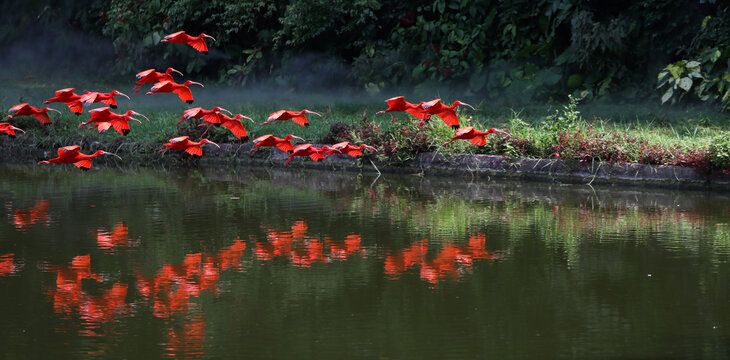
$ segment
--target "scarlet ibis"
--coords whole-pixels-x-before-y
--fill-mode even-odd
[[[107,107],[101,107],[103,108],[94,109],[89,111],[92,117],[85,122],[81,123],[78,127],[81,128],[91,124],[91,127],[97,127],[100,134],[112,127],[121,134],[126,137],[130,130],[128,123],[130,119],[142,123],[139,119],[131,117],[134,116],[140,116],[150,121],[147,117],[137,112],[130,110],[123,114],[118,114],[114,113]]]
[[[459,129],[459,120],[456,114],[455,107],[461,105],[469,107],[473,110],[476,110],[472,106],[463,102],[457,100],[450,106],[443,104],[440,99],[437,99],[427,102],[421,104],[423,108],[427,113],[431,115],[435,115],[439,117],[448,125],[455,129]]]
[[[8,135],[12,138],[16,138],[15,131],[15,130],[23,132],[25,132],[25,131],[12,125],[8,123],[0,123],[0,133],[3,133]]]
[[[294,148],[292,144],[290,139],[295,138],[304,141],[304,139],[300,137],[289,134],[284,138],[280,138],[276,137],[271,134],[267,134],[259,137],[253,140],[254,148],[249,152],[252,153],[260,147],[272,147],[276,146],[281,150],[288,153],[292,152]]]
[[[233,115],[230,111],[217,106],[210,110],[206,110],[200,107],[197,107],[185,110],[183,115],[180,117],[184,120],[179,121],[175,124],[179,124],[186,119],[195,118],[202,118],[205,122],[213,124],[220,124],[221,120],[218,115],[222,111],[226,111],[229,115]]]
[[[148,92],[144,95],[150,95],[156,93],[160,93],[164,92],[168,93],[172,92],[178,95],[181,100],[189,104],[193,104],[193,97],[189,85],[198,85],[204,87],[202,84],[189,80],[182,84],[175,83],[174,81],[164,81],[155,83],[150,92]]]
[[[183,74],[174,68],[168,67],[165,73],[157,72],[154,68],[150,69],[140,72],[136,74],[137,81],[135,83],[138,85],[134,87],[134,93],[136,94],[141,88],[143,84],[150,83],[155,83],[163,81],[174,81],[171,72],[176,72],[182,76]]]
[[[78,144],[69,146],[58,148],[58,157],[45,161],[38,162],[38,165],[47,165],[51,163],[71,163],[83,170],[88,170],[91,166],[91,159],[92,159],[101,155],[110,155],[115,156],[121,159],[118,155],[101,150],[99,150],[92,154],[88,155],[79,152],[80,147]]]
[[[86,107],[93,103],[100,102],[110,106],[113,110],[117,108],[117,104],[114,97],[117,95],[123,96],[129,99],[129,96],[114,89],[111,93],[91,92],[87,92],[80,96],[80,100]]]
[[[348,141],[338,143],[331,146],[331,150],[326,151],[325,158],[335,153],[340,153],[348,155],[352,157],[358,157],[362,156],[362,150],[366,149],[370,151],[378,151],[374,147],[364,144],[358,146],[350,145]]]
[[[245,141],[249,138],[244,127],[241,119],[247,119],[253,122],[253,119],[243,115],[238,114],[234,117],[229,117],[224,114],[219,113],[219,117],[221,122],[221,125],[227,128],[232,132],[234,136]]]
[[[292,158],[298,156],[309,157],[316,162],[324,158],[324,153],[330,149],[330,147],[326,145],[320,148],[315,147],[311,144],[302,144],[295,147],[292,152],[288,156],[289,159],[283,164],[286,166],[291,162]],[[335,150],[336,152],[339,150]]]
[[[66,89],[55,90],[55,97],[50,98],[43,103],[44,105],[49,103],[58,102],[65,103],[74,114],[80,115],[83,110],[83,106],[80,100],[81,96],[73,92],[74,88],[64,88]]]
[[[202,139],[201,141],[197,142],[189,140],[189,136],[180,136],[182,137],[173,138],[169,140],[171,142],[163,144],[168,148],[158,151],[161,153],[171,148],[185,151],[191,155],[202,156],[202,145],[208,143],[216,146],[220,149],[220,145],[206,139]]]
[[[62,113],[58,110],[46,107],[42,109],[38,109],[32,106],[27,103],[22,103],[11,107],[8,111],[9,115],[6,117],[9,119],[21,116],[32,116],[36,118],[40,123],[45,124],[50,124],[51,122],[50,118],[47,113],[49,111],[54,111],[59,113]]]
[[[265,125],[277,120],[283,121],[291,119],[294,122],[305,127],[309,125],[306,114],[314,114],[321,117],[322,115],[318,113],[305,109],[300,111],[280,110],[270,114],[266,122],[260,124]]]
[[[191,36],[185,33],[185,31],[181,31],[165,36],[160,42],[168,42],[186,44],[192,46],[196,50],[205,54],[209,52],[204,38],[211,38],[215,43],[216,39],[209,35],[202,33],[197,36]]]
[[[485,135],[497,132],[502,134],[509,135],[507,132],[493,128],[488,129],[487,131],[482,131],[476,130],[470,126],[457,130],[456,135],[446,142],[441,145],[445,146],[452,141],[459,139],[470,140],[473,145],[483,146],[486,144],[486,140]]]
[[[398,96],[385,100],[389,107],[388,109],[377,112],[376,114],[380,114],[388,112],[402,112],[404,111],[409,113],[418,119],[425,120],[430,118],[430,116],[421,106],[421,104],[415,104],[405,101],[404,96]]]

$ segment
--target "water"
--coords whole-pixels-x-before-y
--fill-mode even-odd
[[[730,349],[730,223],[727,194],[525,183],[360,175],[347,173],[286,171],[265,169],[160,171],[106,170],[83,172],[71,167],[4,167],[0,168],[0,358],[414,358],[726,358]]]

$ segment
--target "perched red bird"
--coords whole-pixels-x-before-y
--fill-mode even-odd
[[[109,106],[113,109],[117,109],[117,104],[114,97],[117,95],[123,96],[130,99],[127,95],[120,92],[114,89],[111,93],[91,92],[87,92],[80,96],[80,100],[85,106],[89,106],[93,103],[101,102]]]
[[[185,151],[191,155],[202,156],[202,145],[208,143],[216,146],[220,149],[220,145],[206,139],[202,139],[201,141],[197,142],[189,140],[189,136],[180,136],[182,137],[171,138],[169,143],[163,144],[168,148],[158,151],[161,153],[166,151],[171,148]]]
[[[134,93],[136,94],[141,88],[143,84],[150,83],[155,83],[163,81],[174,81],[171,72],[176,72],[182,76],[183,74],[174,68],[168,67],[165,73],[158,72],[154,69],[149,69],[136,74],[137,81],[134,83],[138,85],[134,87]]]
[[[282,121],[291,120],[296,123],[305,127],[309,125],[306,114],[314,114],[321,117],[321,114],[305,109],[300,111],[280,110],[270,114],[267,120],[260,125],[265,125],[270,123],[276,120]]]
[[[183,115],[180,117],[184,120],[179,121],[175,124],[179,124],[186,119],[195,118],[199,119],[202,118],[205,122],[213,124],[220,124],[221,122],[219,115],[221,111],[226,111],[229,115],[233,115],[230,111],[217,106],[210,110],[206,110],[200,107],[197,107],[185,110]]]
[[[344,142],[338,143],[331,146],[330,150],[326,151],[325,158],[335,153],[340,153],[348,155],[352,157],[357,157],[362,156],[362,150],[365,149],[376,152],[378,150],[371,146],[364,144],[358,146],[350,145],[348,140]]]
[[[221,125],[229,129],[233,134],[236,137],[240,140],[247,141],[248,137],[247,133],[244,127],[241,119],[247,119],[253,122],[253,119],[243,115],[238,114],[234,117],[229,117],[224,114],[219,113],[219,117],[221,121]]]
[[[46,107],[42,109],[38,109],[29,105],[28,103],[22,103],[11,107],[8,111],[9,115],[5,118],[10,119],[22,116],[32,116],[36,118],[40,123],[45,124],[50,124],[51,122],[49,115],[46,113],[49,111],[54,111],[59,113],[62,113],[58,110]]]
[[[71,163],[83,170],[88,170],[91,166],[91,159],[101,155],[112,155],[122,159],[118,155],[101,150],[99,150],[92,154],[88,155],[79,152],[80,146],[78,145],[69,146],[58,148],[58,157],[45,161],[38,162],[39,165],[47,165],[51,163]]]
[[[101,107],[103,108],[94,109],[89,111],[92,117],[85,122],[81,123],[78,127],[81,128],[91,124],[91,127],[97,127],[99,133],[105,132],[107,130],[112,127],[122,135],[126,136],[130,130],[128,122],[131,120],[142,122],[138,119],[131,117],[134,116],[141,116],[149,121],[149,119],[145,116],[132,110],[130,110],[123,114],[117,114],[110,111],[109,107]]]
[[[385,100],[389,107],[388,109],[377,112],[376,114],[380,114],[388,112],[401,112],[405,111],[417,118],[423,120],[429,119],[430,115],[422,108],[421,104],[416,104],[410,103],[404,100],[404,96],[398,96]]]
[[[470,126],[457,130],[456,135],[446,142],[441,145],[444,146],[457,139],[470,140],[473,145],[483,146],[486,144],[486,140],[485,135],[497,132],[505,135],[509,135],[507,132],[493,128],[483,131],[476,130]]]
[[[16,129],[18,131],[25,132],[25,131],[12,125],[8,123],[0,123],[0,133],[3,133],[8,135],[12,138],[16,137],[15,133]]]
[[[168,42],[186,44],[192,46],[196,50],[205,54],[209,52],[204,38],[209,38],[216,42],[216,39],[209,35],[202,33],[197,36],[191,36],[185,33],[185,31],[181,31],[165,36],[160,42]]]
[[[450,106],[443,104],[440,99],[436,99],[431,101],[427,102],[421,104],[422,108],[430,115],[435,115],[439,117],[448,125],[455,129],[459,129],[459,120],[456,114],[455,107],[462,105],[470,107],[472,110],[476,110],[470,105],[457,100]]]
[[[284,138],[280,138],[276,137],[271,134],[267,134],[259,137],[253,140],[254,148],[250,152],[252,153],[260,147],[272,147],[276,146],[281,150],[288,153],[292,152],[294,148],[291,142],[291,139],[294,138],[304,141],[304,139],[300,137],[289,134]]]
[[[175,83],[174,81],[164,81],[155,83],[150,92],[148,92],[144,95],[150,95],[156,93],[163,93],[161,92],[169,93],[171,92],[177,94],[181,100],[189,104],[193,104],[193,97],[189,85],[198,85],[204,87],[202,84],[188,80],[182,84]]]
[[[66,88],[64,89],[56,90],[55,93],[56,96],[48,99],[42,104],[47,104],[57,102],[65,103],[74,114],[80,115],[83,111],[83,106],[80,100],[81,96],[73,92],[74,88]]]
[[[300,156],[305,157],[309,157],[316,162],[324,158],[324,153],[330,149],[330,147],[326,145],[320,148],[315,147],[311,144],[303,144],[296,146],[293,150],[288,156],[289,159],[283,164],[286,166],[290,163],[293,157]]]

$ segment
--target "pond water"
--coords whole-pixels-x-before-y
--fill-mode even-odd
[[[251,169],[222,170],[217,168],[175,171],[105,169],[83,173],[72,167],[28,167],[0,166],[0,358],[382,358],[725,358],[730,351],[730,225],[728,194],[511,182],[434,179],[406,176]]]

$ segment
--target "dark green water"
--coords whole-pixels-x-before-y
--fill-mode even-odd
[[[173,172],[106,170],[82,172],[70,167],[0,167],[0,358],[116,358],[139,359],[164,358],[434,358],[727,358],[730,350],[730,219],[727,194],[500,182],[478,182],[387,176],[377,178],[346,173],[240,169],[236,172],[208,169]]]

